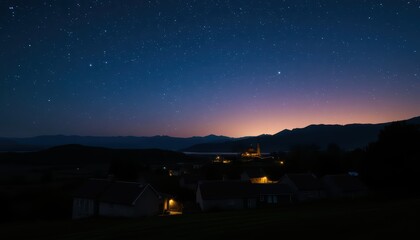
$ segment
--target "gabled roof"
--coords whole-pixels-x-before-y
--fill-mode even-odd
[[[366,191],[367,189],[366,185],[362,183],[358,177],[352,176],[345,174],[341,174],[343,175],[327,175],[323,177],[323,181],[328,181],[338,187],[345,192]]]
[[[288,177],[295,185],[299,190],[309,191],[312,190],[320,190],[322,189],[322,185],[318,178],[311,174],[287,174],[283,177]]]
[[[136,183],[134,182],[113,182],[100,197],[99,200],[102,202],[114,203],[130,205],[134,205],[136,201],[147,188],[151,186],[149,185]],[[158,197],[160,195],[153,189],[152,189]]]
[[[111,185],[111,182],[107,180],[97,179],[91,179],[85,183],[73,193],[73,197],[89,199],[98,199],[101,194]]]
[[[289,186],[285,184],[273,183],[271,184],[253,184],[254,188],[256,188],[256,192],[260,195],[279,195],[290,194],[293,192],[292,191]]]
[[[142,184],[134,182],[113,181],[105,180],[100,180],[92,179],[87,182],[72,195],[75,197],[93,199],[103,202],[114,203],[128,205],[134,205],[137,200],[143,193],[148,187],[159,197],[161,196],[153,187],[148,184]]]
[[[250,196],[254,197],[254,189],[250,183],[241,181],[210,181],[208,182],[203,182],[199,183],[199,187],[201,195],[204,200],[219,199],[224,199],[239,198],[250,197]]]

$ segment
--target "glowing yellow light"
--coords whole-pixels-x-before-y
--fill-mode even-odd
[[[284,161],[279,161],[280,165],[284,165]]]
[[[176,202],[172,199],[170,199],[169,202],[169,206],[173,206],[175,203]]]
[[[262,183],[267,183],[268,180],[267,177],[263,176],[265,177],[262,177]]]

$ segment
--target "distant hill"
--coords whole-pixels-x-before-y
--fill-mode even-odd
[[[0,153],[0,164],[26,164],[39,166],[40,165],[49,165],[53,166],[60,165],[89,164],[107,164],[113,161],[140,161],[145,164],[168,162],[174,163],[187,160],[188,156],[180,152],[156,149],[115,149],[85,146],[71,144],[73,145],[64,145],[51,148],[45,150],[30,152],[6,152]]]
[[[0,151],[33,151],[41,149],[39,148],[41,147],[28,145],[21,144],[13,140],[5,138],[0,138]]]
[[[380,130],[386,125],[391,123],[382,123],[380,124],[359,124],[337,125],[310,125],[304,128],[299,128],[291,130],[285,130],[273,135],[262,135],[254,137],[231,138],[224,136],[209,135],[202,137],[196,137],[184,138],[165,136],[141,137],[107,137],[52,135],[27,138],[0,138],[0,151],[36,151],[62,145],[75,144],[96,147],[123,149],[163,149],[176,151],[193,152],[240,152],[252,145],[254,146],[259,143],[263,152],[286,151],[291,147],[297,145],[315,144],[322,148],[334,143],[345,149],[353,149],[366,146],[370,142],[375,141]],[[420,117],[405,120],[409,123],[420,124]]]
[[[0,151],[30,151],[46,149],[51,147],[70,144],[78,144],[88,146],[112,148],[137,149],[146,149],[155,148],[171,150],[177,150],[190,147],[190,146],[203,143],[222,142],[232,140],[232,138],[222,136],[210,135],[203,137],[198,137],[182,138],[166,136],[140,137],[133,137],[129,136],[125,137],[106,137],[84,136],[47,135],[49,136],[40,136],[28,138],[0,138]]]
[[[342,148],[348,150],[364,147],[369,143],[376,140],[379,132],[385,126],[392,122],[377,124],[359,124],[337,125],[310,125],[304,128],[299,128],[291,130],[285,130],[273,135],[264,135],[237,140],[213,143],[200,144],[184,149],[185,152],[240,152],[252,145],[255,146],[259,143],[263,152],[286,151],[292,147],[298,145],[316,145],[321,148],[326,148],[329,144],[333,143],[338,145]],[[411,124],[420,124],[420,117],[416,117],[405,121]]]

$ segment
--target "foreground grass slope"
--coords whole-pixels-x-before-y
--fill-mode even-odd
[[[91,219],[75,221],[39,222],[4,224],[0,226],[0,230],[4,239],[126,239],[242,239],[268,238],[270,236],[277,236],[274,238],[295,237],[300,239],[304,237],[330,239],[334,238],[345,239],[374,239],[395,237],[399,239],[420,233],[420,225],[418,219],[420,212],[420,199],[408,199],[376,202],[371,200],[315,203],[284,208],[250,210],[226,212],[203,213],[187,215],[143,218],[135,220],[123,219]]]

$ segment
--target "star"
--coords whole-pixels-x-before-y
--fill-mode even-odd
[[[380,122],[417,114],[420,95],[389,97],[408,89],[413,92],[419,89],[420,68],[416,60],[419,55],[420,30],[414,20],[419,19],[418,1],[352,1],[340,6],[334,1],[318,1],[314,4],[295,3],[291,1],[266,0],[218,1],[142,1],[138,2],[91,0],[66,4],[59,1],[25,1],[24,6],[10,2],[3,5],[4,24],[0,24],[1,39],[0,62],[0,103],[21,101],[19,112],[0,112],[0,132],[12,135],[21,132],[18,120],[40,114],[48,107],[57,112],[48,119],[37,121],[39,133],[56,134],[71,128],[70,132],[123,135],[128,133],[154,135],[162,132],[167,124],[177,127],[179,134],[185,136],[219,131],[226,134],[240,135],[254,128],[272,128],[271,134],[286,127],[302,127],[313,120],[324,122],[376,121]],[[80,111],[89,112],[94,119],[121,118],[123,123],[98,122],[94,129],[80,119]],[[368,88],[376,87],[376,101],[373,105]],[[15,126],[7,127],[1,122],[6,116]],[[316,109],[310,108],[312,101],[318,104]],[[57,125],[52,132],[51,123]],[[206,123],[198,128],[205,118]],[[61,125],[70,121],[69,126]]]

